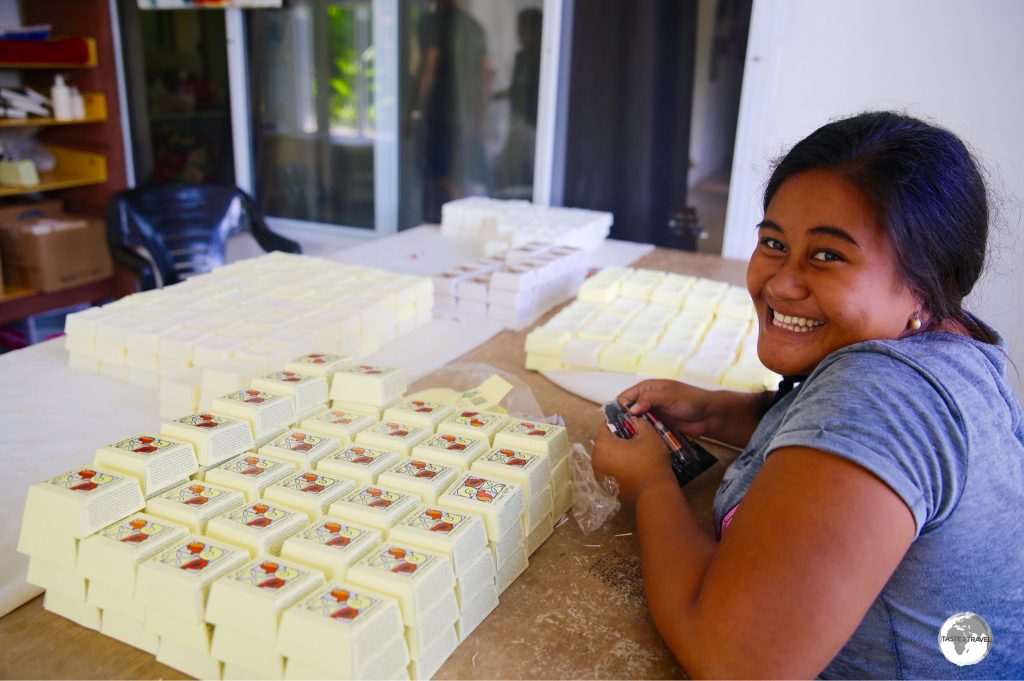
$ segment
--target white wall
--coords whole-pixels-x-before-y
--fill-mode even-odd
[[[1023,248],[1021,242],[1021,201],[1024,195],[1024,89],[1021,85],[1024,68],[1024,3],[1019,0],[899,0],[754,0],[722,255],[746,260],[755,245],[754,225],[761,217],[760,200],[770,160],[827,120],[870,109],[891,108],[926,118],[958,133],[973,149],[988,170],[994,206],[988,270],[968,301],[968,308],[986,318],[1008,338],[1011,358],[1021,372],[1009,369],[1018,396],[1024,396],[1024,314],[1017,293],[1024,290]]]

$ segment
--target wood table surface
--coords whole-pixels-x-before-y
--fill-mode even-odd
[[[572,518],[563,523],[530,558],[529,568],[500,596],[500,604],[443,665],[434,679],[519,679],[678,678],[686,676],[658,635],[646,607],[632,509],[624,508],[601,529],[586,536]],[[0,619],[0,678],[47,679],[182,679],[190,677],[156,662],[153,656],[43,610],[41,595]],[[602,421],[596,405],[556,386],[537,373],[525,370],[523,345],[527,331],[505,331],[460,358],[459,362],[483,362],[518,376],[530,387],[545,414],[559,414],[565,419],[571,440],[590,446],[593,434]],[[705,277],[743,286],[745,263],[711,256],[659,248],[633,265]],[[686,499],[704,529],[711,530],[711,501],[726,467],[737,453],[709,442],[705,445],[721,459],[716,466],[685,487]],[[429,375],[411,386],[410,391],[437,386]]]

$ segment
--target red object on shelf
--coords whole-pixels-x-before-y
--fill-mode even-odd
[[[81,37],[67,37],[42,41],[16,40],[0,40],[0,62],[6,63],[35,64],[88,64],[90,60],[90,52],[87,40]]]

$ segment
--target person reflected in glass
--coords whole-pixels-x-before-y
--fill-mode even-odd
[[[517,37],[521,47],[516,54],[511,81],[507,89],[495,93],[495,99],[508,99],[511,115],[508,134],[499,157],[496,175],[496,184],[508,198],[531,198],[532,190],[540,77],[542,25],[542,11],[537,8],[528,8],[519,12],[517,19]],[[524,196],[511,196],[519,191]]]

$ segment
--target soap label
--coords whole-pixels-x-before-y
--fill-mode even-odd
[[[410,576],[426,567],[435,560],[435,556],[396,546],[392,546],[376,554],[365,563],[369,567],[397,574]]]
[[[343,588],[332,588],[321,594],[316,595],[304,601],[301,607],[308,611],[316,613],[326,618],[342,622],[352,622],[361,616],[365,616],[379,605],[380,600],[371,596]]]
[[[469,475],[459,485],[450,492],[455,496],[471,499],[481,502],[490,504],[501,500],[510,493],[508,484]]]
[[[102,472],[90,468],[81,468],[49,479],[46,483],[85,494],[95,491],[122,478]]]
[[[122,523],[104,529],[100,535],[116,541],[131,544],[140,544],[167,531],[170,526],[165,524],[159,523],[136,517],[128,519]]]
[[[300,432],[293,432],[274,441],[271,446],[292,451],[301,453],[310,451],[326,439],[322,436]]]
[[[296,491],[315,496],[329,491],[338,484],[344,484],[341,480],[322,475],[312,472],[304,472],[283,482],[282,486]]]
[[[209,487],[201,483],[195,483],[193,482],[174,489],[162,495],[162,498],[189,506],[198,507],[206,504],[227,493],[222,490]]]
[[[293,582],[307,573],[301,570],[281,564],[272,560],[266,560],[240,569],[231,574],[228,578],[267,591],[276,592],[285,587],[289,582]]]
[[[420,529],[444,535],[450,535],[461,525],[466,521],[466,516],[443,509],[433,508],[427,508],[421,513],[408,519],[403,524],[416,529]]]
[[[520,421],[508,427],[503,431],[510,434],[521,435],[541,439],[545,439],[553,436],[557,434],[560,428],[552,425],[530,421]]]
[[[361,537],[366,534],[365,530],[359,529],[334,520],[327,520],[304,532],[301,537],[306,540],[341,550],[345,550]]]
[[[247,476],[258,477],[279,467],[281,464],[277,462],[264,459],[256,456],[246,455],[233,460],[221,466],[223,470],[234,473]]]
[[[433,479],[439,474],[447,470],[447,467],[432,463],[414,459],[410,459],[391,471],[396,474],[422,479]]]
[[[194,540],[166,552],[157,559],[160,563],[178,568],[190,574],[196,575],[201,573],[211,566],[216,564],[230,553],[223,548],[198,540]]]
[[[176,422],[184,425],[201,428],[213,429],[228,423],[230,419],[208,413],[193,414],[177,419]]]
[[[295,514],[262,502],[258,502],[232,511],[226,515],[227,519],[257,530],[263,530],[278,521],[291,517]]]
[[[370,486],[363,489],[347,498],[346,500],[350,502],[372,508],[383,509],[389,508],[393,504],[405,498],[407,495],[392,491]]]
[[[120,441],[113,447],[144,456],[159,452],[159,450],[178,444],[167,440],[162,439],[158,436],[140,435],[140,436]]]
[[[536,454],[509,449],[497,449],[484,456],[482,460],[508,466],[525,468],[531,465],[533,461],[537,458]]]

